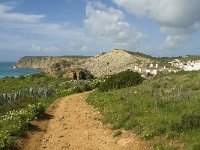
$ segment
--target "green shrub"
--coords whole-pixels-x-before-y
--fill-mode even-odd
[[[43,72],[39,72],[41,73],[35,73],[31,75],[31,78],[38,78],[45,77],[45,73]]]
[[[61,63],[61,65],[63,65],[65,67],[70,67],[72,64],[73,63],[65,60],[64,59]]]
[[[199,150],[200,148],[200,144],[196,144],[193,146],[193,150]]]
[[[73,89],[72,87],[72,92],[76,93],[80,93],[84,91],[83,90],[81,87],[74,87]]]
[[[185,131],[195,129],[199,129],[200,127],[200,110],[195,110],[197,111],[193,111],[192,113],[187,113],[183,115],[182,114],[181,121],[179,122],[175,122],[171,124],[171,130],[173,131],[182,132],[183,130]]]
[[[142,78],[140,74],[136,72],[133,72],[129,70],[123,72],[121,72],[110,77],[105,80],[105,82],[101,83],[99,87],[99,90],[103,92],[103,91],[107,91],[111,89],[117,89],[133,86],[140,84],[143,82],[144,78]]]
[[[24,80],[26,78],[22,75],[21,74],[18,78],[21,80]]]
[[[196,110],[196,111],[191,112],[193,113],[183,115],[182,117],[182,121],[181,121],[183,128],[183,129],[187,130],[188,129],[195,129],[200,128],[200,110]]]
[[[177,122],[172,122],[170,126],[171,131],[183,132],[181,131],[183,131],[183,127],[182,127],[181,123]]]
[[[81,80],[94,79],[94,77],[89,71],[85,70],[81,70],[78,74],[78,78]]]
[[[0,116],[5,114],[5,113],[9,111],[16,110],[27,107],[29,104],[35,104],[39,101],[38,98],[34,97],[25,97],[20,99],[19,99],[13,102],[5,103],[1,104],[0,107]]]

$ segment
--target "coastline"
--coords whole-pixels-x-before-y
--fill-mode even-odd
[[[19,68],[16,66],[16,62],[0,62],[0,78],[9,77],[19,77],[21,75],[28,75],[36,73],[42,72],[42,69],[38,69],[26,68]]]

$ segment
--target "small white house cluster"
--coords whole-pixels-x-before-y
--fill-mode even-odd
[[[183,70],[186,71],[192,71],[197,70],[195,71],[200,70],[200,60],[196,60],[198,61],[189,61],[183,66]]]
[[[154,76],[158,75],[159,72],[167,71],[167,70],[166,66],[162,67],[160,67],[157,63],[155,64],[151,63],[148,67],[149,68],[141,68],[137,66],[135,66],[134,71],[141,73],[143,76]]]
[[[171,62],[167,62],[170,64],[171,64],[172,67],[174,67],[178,68],[183,69],[184,64],[178,59],[175,59]]]
[[[160,69],[158,64],[157,63],[155,64],[152,63],[150,64],[148,69],[145,69],[145,74],[148,75],[153,75],[153,76],[157,75]]]
[[[200,60],[192,61],[191,60],[186,62],[187,63],[182,62],[178,59],[175,59],[171,62],[168,63],[171,64],[172,67],[175,67],[185,71],[189,71],[200,70]]]

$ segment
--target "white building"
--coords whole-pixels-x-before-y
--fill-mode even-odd
[[[145,73],[151,73],[151,70],[147,69],[146,71],[145,69]]]
[[[146,74],[157,75],[158,74],[158,70],[156,69],[150,69],[152,70],[148,69],[144,71]]]
[[[153,64],[151,63],[149,67],[152,68],[153,68]]]
[[[191,63],[187,63],[187,64],[183,66],[184,71],[195,71],[196,69],[196,71],[199,70],[200,70],[200,62],[189,62]]]
[[[138,71],[139,67],[137,66],[135,66],[134,70],[137,71]]]
[[[150,72],[154,75],[157,75],[158,74],[158,70],[152,70],[152,72]]]
[[[156,63],[155,68],[158,68],[158,64],[157,65]]]

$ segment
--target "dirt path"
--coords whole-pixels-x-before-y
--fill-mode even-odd
[[[113,138],[114,131],[108,128],[108,126],[103,126],[100,120],[101,116],[97,110],[87,104],[85,100],[89,92],[77,94],[65,97],[56,101],[50,108],[46,117],[47,120],[42,120],[34,123],[35,128],[39,130],[28,133],[30,138],[20,144],[23,145],[20,149],[25,150],[61,150],[65,149],[70,150],[142,150],[149,149],[147,143],[143,142],[128,132],[123,132],[122,136]]]

